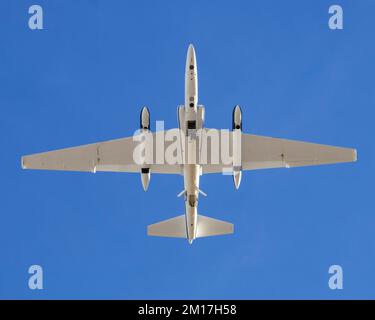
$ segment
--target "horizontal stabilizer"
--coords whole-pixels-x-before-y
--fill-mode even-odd
[[[176,217],[153,224],[148,226],[147,229],[147,233],[150,237],[151,236],[170,237],[187,238],[186,229],[185,215],[181,215]]]
[[[233,224],[201,215],[198,215],[196,237],[202,237],[213,236],[218,235],[233,234],[234,230],[234,228]]]
[[[147,230],[147,234],[150,236],[168,237],[187,238],[186,227],[186,220],[185,215],[181,215],[176,217],[153,224],[148,226]],[[232,234],[234,229],[233,224],[223,221],[207,217],[202,215],[198,215],[197,220],[196,238],[203,237],[214,236],[219,235]]]

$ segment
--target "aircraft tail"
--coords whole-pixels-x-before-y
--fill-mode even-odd
[[[186,225],[185,215],[181,215],[176,217],[153,224],[148,226],[147,230],[147,234],[150,236],[168,237],[187,238]],[[196,238],[203,237],[220,235],[231,234],[234,232],[234,228],[233,224],[201,215],[198,215],[196,235]]]
[[[149,236],[172,237],[182,238],[186,238],[187,237],[186,228],[185,215],[181,215],[176,217],[159,222],[148,226],[147,229],[147,233]]]
[[[221,235],[229,234],[233,234],[234,230],[234,224],[230,223],[216,219],[201,215],[198,215],[196,238],[203,237]]]

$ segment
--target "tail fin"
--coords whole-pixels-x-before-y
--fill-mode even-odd
[[[214,236],[219,235],[232,234],[234,231],[234,227],[232,223],[230,223],[216,219],[215,219],[201,215],[198,215],[197,226],[196,236],[197,238],[201,237]]]
[[[148,226],[147,229],[147,233],[149,236],[172,237],[176,237],[187,238],[186,229],[185,215],[181,215],[176,217],[153,224]]]
[[[172,237],[183,238],[187,238],[186,228],[186,224],[185,215],[181,215],[176,217],[153,224],[148,226],[147,231],[148,236]],[[234,228],[233,224],[201,215],[198,215],[197,221],[197,225],[196,238],[203,237],[220,235],[231,234],[234,232]]]

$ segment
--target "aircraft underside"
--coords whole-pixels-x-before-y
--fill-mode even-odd
[[[199,188],[200,176],[210,173],[232,174],[236,190],[240,185],[243,171],[271,168],[286,168],[356,161],[357,153],[354,149],[248,134],[242,132],[242,110],[237,104],[233,110],[231,131],[204,128],[205,108],[198,104],[198,85],[196,57],[194,48],[191,44],[188,50],[185,71],[185,103],[177,108],[178,128],[165,131],[150,132],[150,113],[147,107],[142,108],[140,116],[140,129],[131,137],[123,138],[35,154],[22,157],[22,168],[29,169],[76,171],[91,172],[103,171],[140,173],[143,189],[148,190],[151,173],[184,175],[184,188],[178,196],[183,196],[185,203],[185,214],[147,226],[147,233],[151,236],[186,238],[191,243],[196,238],[209,236],[231,234],[234,230],[233,224],[204,216],[198,213],[199,195],[207,195]]]

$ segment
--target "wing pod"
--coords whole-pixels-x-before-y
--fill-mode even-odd
[[[242,131],[242,113],[241,109],[239,105],[236,105],[233,110],[232,119],[232,130],[234,130],[238,129]]]
[[[241,149],[242,123],[242,112],[240,106],[236,105],[233,110],[232,118],[233,142],[233,179],[236,190],[237,188],[238,190],[241,182],[242,174],[242,168]]]
[[[144,191],[147,191],[149,184],[151,175],[150,172],[150,168],[142,168],[141,171],[141,180]]]
[[[150,130],[150,113],[147,107],[145,106],[144,106],[141,111],[140,116],[140,129],[149,130]]]
[[[150,113],[147,107],[145,106],[144,106],[141,111],[140,116],[140,129],[144,132],[148,132],[150,129]],[[144,191],[147,191],[149,184],[151,176],[150,170],[149,166],[142,166],[141,171],[141,181]]]

